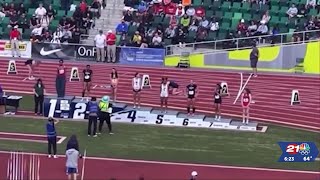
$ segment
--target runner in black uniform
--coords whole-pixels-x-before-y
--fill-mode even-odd
[[[192,106],[192,116],[194,115],[195,111],[195,99],[197,96],[198,92],[197,85],[192,81],[194,80],[191,80],[189,85],[186,86],[186,94],[188,99],[188,103],[187,108],[188,115],[190,115],[190,110]]]
[[[87,97],[89,97],[90,90],[91,86],[92,76],[93,72],[90,68],[90,65],[88,65],[87,64],[86,69],[83,70],[83,86],[82,97],[84,97],[86,92],[87,92]]]
[[[217,84],[216,87],[214,94],[214,98],[215,110],[215,119],[220,120],[221,116],[221,112],[220,108],[222,101],[221,95],[221,91],[222,89],[220,84]]]
[[[173,81],[169,81],[170,83],[169,82],[169,87],[172,88],[172,94],[174,95],[178,95],[182,93],[182,91],[179,91],[178,87],[179,89],[179,85],[175,82]]]
[[[30,80],[34,80],[35,79],[34,74],[34,68],[40,64],[40,61],[36,61],[32,59],[27,59],[29,60],[25,61],[25,66],[27,66],[29,71],[29,75],[28,79]]]

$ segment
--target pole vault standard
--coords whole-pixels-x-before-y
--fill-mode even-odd
[[[237,101],[241,95],[243,91],[249,82],[253,74],[251,73],[246,81],[244,85],[243,84],[243,73],[240,73],[240,77],[241,75],[240,79],[241,79],[239,90],[236,98],[234,102],[232,103],[235,104],[236,104]]]

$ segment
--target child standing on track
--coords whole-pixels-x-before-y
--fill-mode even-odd
[[[166,78],[162,78],[162,81],[160,89],[160,94],[161,112],[164,113],[162,112],[166,113],[167,111],[168,100],[169,94],[169,86],[170,82],[166,80],[168,79]],[[166,107],[163,107],[164,106]]]
[[[243,124],[248,124],[249,122],[249,107],[251,103],[251,101],[252,99],[250,90],[247,88],[245,88],[243,94],[242,92],[241,102],[243,110]]]
[[[52,156],[52,151],[50,150],[53,150],[53,157],[56,158],[57,158],[57,154],[56,156],[57,150],[57,133],[55,127],[55,126],[59,121],[51,117],[49,117],[46,125],[46,129],[48,142],[48,157],[51,158]]]
[[[117,71],[115,68],[112,68],[112,71],[110,75],[111,83],[112,94],[113,98],[113,102],[116,102],[117,95],[118,81],[118,77],[119,79]]]
[[[140,107],[140,94],[142,86],[142,81],[139,75],[139,73],[136,73],[133,79],[132,80],[133,96],[134,107],[132,108],[136,108],[137,103],[138,105],[138,110]]]
[[[187,108],[188,115],[190,115],[190,110],[192,107],[192,116],[194,115],[195,111],[195,99],[197,95],[198,91],[197,89],[197,85],[192,81],[194,80],[191,80],[189,85],[186,86],[186,94],[188,99],[188,103]]]
[[[220,84],[217,84],[216,87],[214,95],[215,112],[215,118],[216,120],[220,120],[221,116],[221,102],[222,104],[221,89],[222,89]]]
[[[79,151],[79,147],[77,139],[75,135],[72,135],[69,140],[67,145],[66,154],[66,172],[68,176],[68,180],[77,180],[78,168],[78,161],[81,156]]]
[[[82,97],[84,97],[86,92],[87,92],[87,97],[89,97],[90,93],[89,95],[90,91],[92,78],[93,71],[90,69],[90,65],[88,65],[87,64],[86,69],[83,70],[83,76],[84,74],[83,78],[84,77],[83,81],[84,85],[83,83],[83,88]]]

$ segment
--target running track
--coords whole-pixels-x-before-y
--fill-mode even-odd
[[[303,76],[262,74],[257,78],[252,78],[246,86],[251,89],[255,103],[252,105],[251,116],[255,120],[293,126],[315,131],[320,131],[320,121],[319,117],[320,109],[320,80],[319,76]],[[132,99],[131,80],[135,72],[149,74],[153,88],[148,90],[144,90],[141,99],[142,104],[157,107],[159,106],[159,84],[161,77],[166,76],[175,81],[182,87],[188,84],[191,78],[198,84],[200,91],[197,101],[197,112],[212,113],[213,109],[212,101],[215,84],[224,81],[228,83],[230,96],[223,99],[222,113],[227,116],[237,117],[241,117],[242,110],[239,101],[234,106],[233,103],[239,90],[240,80],[240,74],[233,72],[227,72],[203,70],[163,68],[137,67],[117,65],[117,69],[120,77],[118,95],[118,101],[131,103]],[[12,91],[26,93],[31,93],[34,82],[28,80],[22,81],[27,75],[27,69],[24,65],[24,61],[17,61],[18,75],[6,75],[8,61],[0,60],[0,82],[5,91]],[[43,62],[36,71],[43,80],[45,84],[48,93],[55,93],[55,78],[57,63],[52,61],[47,62]],[[103,64],[92,64],[92,68],[94,72],[93,84],[103,85],[110,84],[109,76],[111,69],[115,65]],[[171,96],[169,103],[170,108],[185,111],[186,98],[183,96]],[[81,96],[82,86],[82,82],[67,82],[67,95],[72,95]],[[301,105],[290,106],[291,90],[298,89],[300,93]],[[97,88],[92,90],[92,94],[99,97],[111,93],[108,89]],[[82,63],[64,63],[68,69],[68,78],[70,73],[71,67],[78,66],[80,73],[86,64]],[[243,78],[246,80],[248,74]]]
[[[118,180],[138,180],[138,178],[142,176],[147,180],[185,180],[190,178],[190,173],[194,170],[198,172],[200,180],[220,180],[243,179],[244,177],[248,180],[268,180],[272,179],[283,180],[318,180],[320,173],[316,172],[285,170],[258,168],[241,167],[212,165],[190,164],[174,163],[164,162],[146,161],[115,159],[103,158],[90,157],[85,158],[84,179],[107,180],[111,178],[115,178]],[[56,159],[49,159],[46,155],[40,154],[40,180],[51,179],[66,179],[64,164],[65,164],[65,158],[61,156]],[[7,163],[0,163],[0,178],[5,180],[6,174],[6,167]],[[6,162],[10,156],[8,152],[1,151],[0,154],[0,162]],[[83,165],[83,158],[79,163],[79,175],[81,178],[81,174]],[[52,172],[49,175],[48,172]]]

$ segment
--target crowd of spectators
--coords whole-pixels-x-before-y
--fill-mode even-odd
[[[138,47],[154,47],[158,48],[170,44],[178,44],[182,45],[187,42],[198,42],[208,40],[209,34],[219,31],[223,17],[215,16],[207,17],[205,7],[201,6],[184,6],[177,0],[152,1],[124,0],[125,8],[123,14],[122,22],[116,28],[117,34],[121,36],[121,45],[126,45]],[[276,23],[269,23],[273,15],[271,16],[267,8],[259,19],[241,19],[235,29],[229,29],[224,39],[232,39],[231,42],[236,38],[252,37],[268,35],[268,38],[262,38],[264,42],[276,43],[282,39],[279,36],[280,33],[286,33],[291,29],[296,29],[296,32],[308,30],[315,30],[320,29],[320,17],[308,16],[309,11],[315,9],[320,10],[320,0],[307,0],[305,4],[296,5],[290,4],[286,13],[288,18],[285,27]],[[256,7],[267,4],[269,8],[272,5],[270,0],[233,0],[232,2],[252,3],[257,5]],[[226,43],[227,49],[237,45],[234,43]],[[309,19],[309,20],[301,23],[298,19]],[[293,21],[294,27],[288,27],[288,26]],[[293,40],[299,40],[295,34]],[[247,42],[243,41],[244,44],[250,43],[252,39]],[[285,0],[283,3],[287,3]],[[158,19],[164,19],[163,21]]]
[[[72,3],[68,0],[61,0],[61,5],[60,9],[53,9],[53,5],[48,5],[45,7],[41,2],[35,10],[33,14],[28,17],[28,9],[25,8],[23,3],[19,4],[9,3],[11,4],[6,3],[2,4],[2,7],[0,11],[0,18],[8,17],[9,21],[8,28],[18,27],[23,35],[24,39],[30,38],[31,41],[36,42],[43,42],[66,43],[79,43],[81,34],[86,34],[90,28],[94,28],[94,18],[99,18],[100,16],[101,6],[105,6],[104,1],[94,0],[91,5],[88,5],[85,0],[83,0],[78,6]],[[57,12],[61,10],[65,12],[63,17],[58,16]],[[53,24],[56,20],[56,24],[52,26],[52,22]]]

